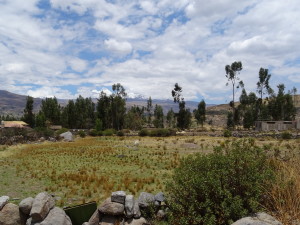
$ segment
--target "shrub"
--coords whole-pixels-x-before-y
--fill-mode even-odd
[[[170,136],[170,133],[169,129],[159,128],[157,129],[151,130],[149,134],[150,136],[161,137],[165,137]]]
[[[37,127],[33,130],[35,130],[38,136],[43,137],[53,137],[54,135],[54,131],[48,128],[44,127]]]
[[[170,224],[181,225],[225,225],[230,224],[242,217],[258,211],[260,207],[260,203],[264,200],[263,195],[268,183],[273,177],[273,172],[267,162],[266,154],[249,139],[242,139],[242,140],[231,142],[225,147],[216,147],[213,153],[208,155],[198,154],[189,156],[181,160],[180,166],[176,169],[171,181],[167,184],[168,198],[170,209]]]
[[[94,137],[97,136],[97,130],[96,129],[92,129],[90,130],[89,131],[89,135]]]
[[[223,136],[226,137],[231,137],[232,136],[232,132],[230,130],[226,129],[225,131],[224,129]]]
[[[117,131],[117,136],[124,136],[124,132],[120,130],[121,131]]]
[[[141,131],[140,129],[139,136],[148,136],[149,135],[149,131],[146,129],[142,129]]]
[[[59,135],[68,131],[70,130],[66,128],[62,128],[60,129],[55,132],[58,137]]]
[[[78,133],[81,138],[87,137],[86,136],[86,135],[85,131],[82,130],[81,129]]]
[[[285,131],[281,133],[281,138],[284,139],[291,139],[292,138],[292,134],[288,131]]]
[[[102,132],[104,136],[112,136],[117,132],[113,129],[107,129]]]

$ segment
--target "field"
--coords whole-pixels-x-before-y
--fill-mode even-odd
[[[112,191],[123,190],[136,196],[142,191],[154,193],[165,190],[165,186],[174,168],[178,166],[181,158],[197,152],[207,154],[213,151],[214,146],[224,145],[233,138],[227,139],[220,137],[194,136],[176,136],[163,138],[153,137],[95,137],[77,138],[75,142],[68,143],[64,142],[58,142],[54,143],[48,142],[33,144],[0,147],[0,196],[8,195],[17,202],[26,197],[33,196],[42,191],[48,191],[56,196],[57,204],[61,206],[69,206],[93,200],[100,202],[110,195]],[[299,156],[300,140],[280,140],[269,138],[255,139],[256,144],[262,147],[272,155],[284,162],[295,159]]]

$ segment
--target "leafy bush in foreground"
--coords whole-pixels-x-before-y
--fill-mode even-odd
[[[273,178],[273,173],[267,162],[266,154],[261,149],[254,145],[253,139],[243,139],[241,140],[232,142],[222,148],[216,147],[213,154],[205,155],[198,154],[189,156],[181,161],[181,165],[176,169],[171,182],[166,186],[169,193],[170,219],[171,224],[180,225],[225,225],[230,224],[240,218],[258,210],[268,183]]]

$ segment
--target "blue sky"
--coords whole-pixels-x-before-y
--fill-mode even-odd
[[[231,100],[231,88],[226,86],[224,66],[235,61],[242,61],[244,67],[239,76],[244,82],[247,91],[255,91],[258,78],[258,72],[261,67],[268,68],[271,75],[271,85],[275,90],[278,83],[285,83],[287,91],[295,87],[300,91],[300,77],[299,73],[300,61],[300,4],[295,0],[243,0],[216,0],[212,1],[194,0],[116,0],[112,1],[98,0],[0,0],[0,68],[1,88],[12,92],[37,97],[75,98],[79,95],[86,97],[97,97],[102,89],[108,93],[112,84],[121,82],[130,97],[141,96],[157,99],[171,99],[171,91],[176,82],[183,87],[183,95],[186,100],[199,101],[204,98],[207,103],[225,103]]]

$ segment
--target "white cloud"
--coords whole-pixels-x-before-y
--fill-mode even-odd
[[[105,40],[105,42],[104,42],[107,49],[108,50],[113,53],[113,54],[118,55],[124,56],[130,54],[132,51],[132,45],[128,42],[118,42],[117,40],[113,39],[107,39],[109,40]]]

